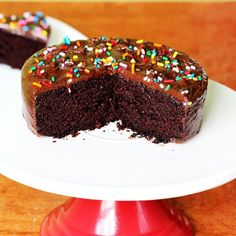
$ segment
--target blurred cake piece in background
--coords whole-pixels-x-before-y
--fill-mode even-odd
[[[9,65],[15,68],[21,68],[26,60],[34,53],[39,50],[43,48],[47,45],[50,34],[50,27],[43,13],[41,12],[29,13],[31,12],[26,12],[21,16],[12,15],[10,16],[6,16],[0,13],[0,63],[4,63]]]

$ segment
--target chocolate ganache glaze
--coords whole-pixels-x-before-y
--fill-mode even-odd
[[[136,133],[149,138],[153,138],[155,142],[183,141],[197,134],[199,130],[206,93],[208,78],[203,68],[193,59],[184,53],[159,43],[155,43],[141,40],[114,38],[108,38],[104,37],[85,40],[79,40],[71,42],[69,38],[64,38],[63,43],[59,45],[46,48],[34,54],[24,65],[22,71],[22,91],[24,103],[23,113],[28,125],[33,132],[39,135],[62,137],[69,134],[74,134],[81,130],[98,128],[112,121],[121,120],[121,128],[130,128]]]

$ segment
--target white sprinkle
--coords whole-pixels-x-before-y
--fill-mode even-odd
[[[145,81],[147,81],[149,79],[148,76],[146,76],[142,79]]]
[[[32,15],[31,14],[30,12],[26,12],[23,14],[24,18],[28,18]]]
[[[47,55],[48,53],[47,49],[46,51],[45,49],[43,52],[44,55]]]
[[[161,84],[159,85],[162,90],[164,87],[164,86],[165,85]]]
[[[65,57],[66,54],[64,52],[60,52],[59,55],[63,57]]]
[[[103,51],[103,49],[100,49],[98,51],[100,55]]]
[[[66,60],[65,65],[69,66],[73,66],[74,64],[74,62],[67,61]]]
[[[127,65],[124,63],[120,62],[119,65],[122,67],[127,68]]]
[[[46,70],[41,70],[40,72],[42,75],[45,71]]]
[[[179,71],[180,71],[178,67],[174,67],[173,66],[172,71],[179,73]]]
[[[71,89],[69,87],[68,89],[68,93],[71,93]]]
[[[185,69],[189,70],[190,68],[190,66],[186,66]]]
[[[150,70],[146,70],[146,75],[148,75],[152,72]]]
[[[142,53],[141,58],[144,58],[146,56],[143,54]]]
[[[174,50],[171,48],[169,48],[170,53],[172,51]]]
[[[79,66],[79,68],[83,66],[83,63],[81,61],[77,66],[78,68]]]
[[[135,51],[139,50],[138,49],[135,45],[134,50]]]
[[[16,20],[16,16],[15,15],[11,15],[11,20],[14,21]]]
[[[179,64],[177,61],[174,61],[172,64],[175,66]]]
[[[1,12],[0,15],[0,19],[4,18],[4,16]]]
[[[182,103],[184,104],[182,105],[187,106],[187,103],[185,102]]]
[[[187,94],[190,92],[187,90],[183,90],[181,93],[182,95]]]
[[[145,54],[145,51],[142,47],[141,52],[143,54]]]
[[[67,80],[67,82],[68,84],[73,82],[73,79],[71,78]]]
[[[75,49],[79,48],[75,45],[74,48]]]
[[[158,81],[162,81],[163,80],[162,77],[158,76]]]
[[[192,64],[190,68],[193,70],[195,70],[197,68],[194,66]]]
[[[93,47],[91,47],[85,46],[86,49],[91,52],[92,50],[93,52]]]

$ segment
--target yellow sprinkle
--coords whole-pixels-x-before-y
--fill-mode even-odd
[[[195,81],[198,81],[198,78],[197,77],[193,77],[194,82]]]
[[[131,71],[133,75],[135,72],[135,60],[132,58],[130,62],[131,64]]]
[[[16,24],[14,22],[10,22],[9,25],[10,29],[15,29],[16,28]]]
[[[33,86],[40,88],[43,86],[39,83],[35,82],[31,83],[33,84]]]
[[[139,56],[141,52],[141,50],[137,50],[137,55]]]
[[[173,59],[174,57],[175,59],[178,54],[178,52],[176,50],[173,55]]]
[[[29,70],[28,73],[30,74],[34,71],[31,70]]]
[[[142,39],[140,39],[136,41],[137,44],[141,44],[145,41]]]
[[[135,72],[135,65],[134,62],[131,66],[131,71],[133,75]]]
[[[46,36],[45,37],[49,34],[48,33],[46,30],[42,30],[41,32],[42,36]]]
[[[165,64],[169,64],[171,62],[169,61],[165,61]]]
[[[108,49],[109,50],[111,50],[113,48],[109,46]]]
[[[154,46],[157,47],[162,47],[162,44],[158,43],[154,43]]]
[[[164,67],[164,63],[158,62],[157,61],[157,66]]]
[[[109,48],[110,46],[111,48],[112,44],[107,42],[106,44]]]
[[[74,60],[72,61],[78,61],[78,55],[73,55],[72,59]]]
[[[191,106],[192,104],[192,102],[188,102],[188,105]]]
[[[90,70],[86,68],[84,71],[87,73],[90,73]]]
[[[96,48],[95,50],[95,54],[98,54],[99,53],[99,49]]]
[[[154,60],[151,61],[153,65],[154,64],[157,62]]]

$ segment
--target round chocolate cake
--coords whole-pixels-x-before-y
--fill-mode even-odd
[[[45,47],[46,47],[49,38],[50,32],[50,28],[45,17],[42,12],[36,12],[34,13],[26,12],[21,16],[12,15],[8,16],[1,14],[0,15],[0,63],[8,64],[14,68],[21,68],[26,60],[35,52]]]
[[[85,40],[79,40],[71,42],[69,38],[64,38],[63,43],[59,45],[46,48],[34,54],[24,65],[22,71],[22,91],[24,103],[23,113],[29,127],[37,135],[51,136],[60,138],[70,134],[74,135],[83,130],[91,130],[102,127],[110,122],[119,121],[119,129],[129,128],[136,134],[151,139],[155,142],[183,142],[199,132],[207,87],[208,78],[203,68],[193,59],[184,53],[161,44],[139,40],[115,38],[108,38],[104,37]]]

